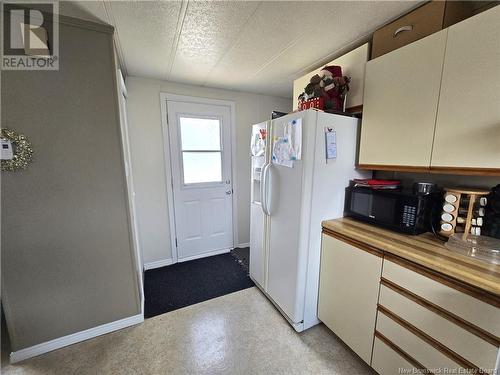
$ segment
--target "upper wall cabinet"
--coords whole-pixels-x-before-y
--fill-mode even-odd
[[[366,65],[362,128],[359,161],[360,166],[369,168],[374,165],[389,167],[396,166],[415,166],[426,167],[430,165],[432,144],[445,48],[447,30],[443,30],[370,61]]]
[[[439,103],[431,167],[480,168],[500,168],[500,5],[492,9],[449,28]]]
[[[366,68],[364,103],[359,162],[359,167],[363,169],[406,171],[427,171],[440,173],[500,175],[500,5],[492,8],[441,31],[368,62]]]

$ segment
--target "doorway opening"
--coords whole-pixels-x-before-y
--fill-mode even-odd
[[[235,173],[233,160],[235,152],[234,113],[234,102],[165,94],[161,94],[162,110],[162,123],[164,140],[172,255],[173,265],[145,271],[145,317],[153,316],[246,288],[254,285],[244,267],[244,260],[238,259],[233,251],[237,234],[234,222],[237,217],[236,196],[233,187]]]

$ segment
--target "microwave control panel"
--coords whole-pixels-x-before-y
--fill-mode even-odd
[[[403,210],[403,223],[406,227],[410,227],[415,225],[416,215],[416,207],[414,206],[404,205]]]

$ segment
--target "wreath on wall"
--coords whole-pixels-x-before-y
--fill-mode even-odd
[[[32,145],[25,136],[14,131],[6,128],[1,128],[0,133],[0,138],[5,140],[10,141],[13,149],[13,156],[11,159],[1,160],[1,171],[16,171],[22,169],[26,169],[31,162],[33,153]]]

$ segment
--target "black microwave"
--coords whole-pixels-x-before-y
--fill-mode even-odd
[[[431,230],[431,220],[435,199],[435,195],[431,194],[425,195],[419,195],[401,190],[378,190],[367,187],[362,187],[350,186],[346,188],[344,215],[366,222],[403,233],[415,235],[426,232]]]

